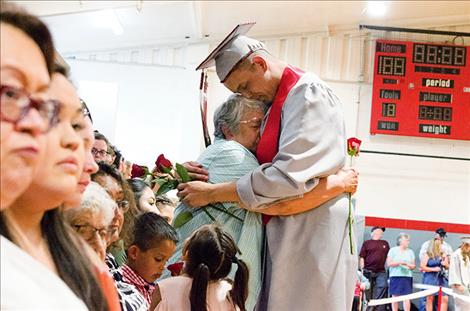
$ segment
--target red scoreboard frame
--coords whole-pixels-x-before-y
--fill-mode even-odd
[[[383,40],[377,40],[375,55],[370,133],[409,136],[465,140],[470,140],[470,46]]]

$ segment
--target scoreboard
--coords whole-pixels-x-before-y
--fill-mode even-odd
[[[470,46],[464,46],[384,40],[377,40],[375,54],[370,134],[382,134],[450,139],[470,140]]]

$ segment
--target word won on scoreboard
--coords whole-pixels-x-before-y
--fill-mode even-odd
[[[372,102],[371,126],[370,130],[371,134],[383,134],[451,139],[470,140],[470,46],[465,46],[382,40],[377,40],[376,44]]]

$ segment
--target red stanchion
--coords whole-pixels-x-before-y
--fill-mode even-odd
[[[437,310],[439,311],[441,310],[442,296],[442,288],[440,285],[438,293],[438,306]]]

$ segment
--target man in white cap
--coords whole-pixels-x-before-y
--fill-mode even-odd
[[[215,65],[219,79],[228,89],[247,98],[260,100],[271,105],[262,125],[263,132],[258,145],[257,158],[262,166],[239,179],[236,183],[210,184],[199,182],[190,182],[179,186],[179,195],[185,204],[193,206],[203,206],[213,202],[241,202],[247,209],[258,211],[279,200],[301,197],[318,185],[319,178],[335,173],[343,167],[346,157],[346,141],[342,108],[339,99],[325,83],[316,76],[293,67],[269,54],[260,41],[243,36],[253,24],[238,25],[197,69],[205,68]],[[266,231],[268,254],[264,297],[258,305],[258,310],[301,311],[340,311],[351,310],[355,285],[357,264],[356,249],[351,255],[348,234],[348,195],[342,194],[332,199],[316,209],[292,216],[267,219]]]
[[[453,289],[454,293],[461,295],[466,296],[470,299],[470,236],[463,236],[461,239],[461,244],[460,248],[455,251],[452,255],[450,260],[449,273],[449,286]],[[455,311],[463,311],[470,310],[470,303],[457,297],[454,299],[455,303]]]

